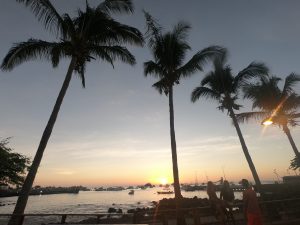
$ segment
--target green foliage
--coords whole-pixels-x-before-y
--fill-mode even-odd
[[[0,184],[15,185],[20,185],[23,183],[24,179],[23,175],[25,174],[29,167],[30,161],[27,157],[18,153],[13,152],[12,148],[8,147],[9,142],[9,138],[7,138],[0,141]]]

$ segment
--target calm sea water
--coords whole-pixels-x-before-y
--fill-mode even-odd
[[[174,194],[166,194],[168,195],[156,194],[161,188],[151,188],[153,189],[139,190],[135,190],[135,195],[128,195],[129,190],[119,191],[82,191],[77,194],[56,194],[52,195],[30,196],[28,202],[25,213],[107,213],[108,208],[113,207],[122,209],[124,213],[129,209],[132,209],[138,207],[148,207],[152,206],[152,201],[158,201],[161,199],[174,197]],[[0,214],[12,213],[17,197],[9,197],[7,198],[0,198],[0,204],[6,204],[0,207]],[[207,195],[205,191],[186,192],[182,190],[182,195],[185,197],[192,197],[196,196],[199,198],[207,198]],[[241,193],[235,193],[235,199],[241,199]],[[7,224],[4,220],[0,218],[0,224]]]

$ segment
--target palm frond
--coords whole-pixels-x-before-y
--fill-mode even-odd
[[[115,31],[115,35],[117,38],[117,42],[120,44],[125,43],[134,44],[139,46],[143,46],[144,42],[144,39],[142,33],[136,28],[123,24],[119,23],[115,23],[115,26],[113,26],[109,29],[112,29],[114,33]]]
[[[236,89],[244,85],[246,85],[248,84],[248,80],[253,78],[263,76],[267,76],[269,72],[269,70],[267,66],[263,63],[253,62],[244,69],[238,73],[234,80],[234,88]]]
[[[172,32],[168,32],[164,34],[163,35],[159,41],[155,43],[155,46],[153,46],[152,52],[156,61],[159,61],[165,68],[169,68],[168,70],[169,72],[173,72],[177,69],[182,65],[186,55],[186,52],[192,48],[189,45],[186,40],[180,40],[177,38],[177,34],[176,34]]]
[[[228,56],[229,54],[227,49],[223,47],[220,47],[219,51],[220,53],[216,55],[216,56],[213,62],[215,68],[220,69],[220,68],[224,68],[227,62],[228,58]]]
[[[177,40],[181,40],[185,41],[188,35],[188,31],[191,29],[191,25],[189,23],[182,21],[181,21],[177,23],[174,27],[172,32],[176,37]]]
[[[207,73],[201,81],[201,85],[204,86],[205,86],[210,83],[213,79],[215,74],[214,75],[214,71],[211,71]]]
[[[156,63],[151,60],[144,63],[144,75],[147,76],[149,74],[155,77],[159,78],[163,76],[164,72],[163,67],[162,69],[160,65]]]
[[[68,55],[68,49],[71,49],[71,43],[67,42],[61,42],[59,43],[58,43],[52,47],[51,52],[50,51],[52,65],[54,68],[58,66],[60,59],[64,57],[70,56],[71,54]]]
[[[277,103],[281,105],[282,109],[282,111],[287,112],[300,108],[300,96],[294,93],[292,93],[287,97],[283,95],[283,98],[280,103]]]
[[[58,44],[55,42],[48,42],[40,40],[34,39],[29,39],[28,41],[14,44],[10,49],[8,53],[3,60],[1,67],[1,69],[5,71],[9,71],[13,69],[13,68],[26,61],[39,58],[42,59],[42,58],[46,59],[50,59],[52,49]]]
[[[61,32],[64,37],[65,33],[65,27],[64,22],[62,18],[56,10],[49,0],[16,0],[17,2],[24,3],[26,7],[30,7],[31,10],[35,15],[38,19],[40,21],[45,25],[46,29],[48,29],[55,32],[56,33]]]
[[[71,37],[75,37],[76,33],[76,29],[74,25],[74,23],[72,19],[69,14],[64,14],[63,13],[62,18],[64,22],[63,24],[64,34],[63,38],[66,39],[70,39]]]
[[[236,114],[237,121],[240,123],[244,123],[247,122],[252,119],[260,122],[265,119],[269,117],[270,115],[270,113],[269,112],[261,111],[256,111],[252,112],[248,112],[240,113]]]
[[[196,102],[200,97],[205,97],[203,98],[210,99],[219,100],[221,96],[219,95],[221,94],[207,87],[199,86],[201,87],[197,87],[192,91],[191,96],[191,100],[192,102]]]
[[[158,23],[149,13],[144,10],[143,10],[146,21],[147,30],[145,34],[145,35],[148,40],[148,45],[150,49],[154,49],[153,48],[155,44],[155,43],[160,42],[162,34],[162,28]]]
[[[285,78],[285,82],[284,86],[283,91],[282,90],[284,96],[288,95],[294,92],[293,88],[296,84],[296,83],[300,81],[300,75],[294,74],[296,73],[292,73]]]
[[[191,75],[197,71],[197,70],[201,71],[203,70],[203,66],[210,61],[211,61],[217,57],[222,55],[225,54],[226,50],[225,48],[218,46],[210,46],[202,50],[197,53],[184,65],[178,69],[177,69],[176,73],[181,76],[183,77],[187,77]]]
[[[134,9],[134,7],[131,0],[105,0],[105,1],[99,4],[96,8],[96,10],[102,12],[110,14],[111,13],[133,13]]]
[[[300,113],[294,113],[289,116],[292,118],[300,118]]]
[[[169,91],[170,84],[169,83],[167,79],[166,78],[162,78],[162,79],[152,85],[152,87],[154,87],[160,94],[165,93],[163,94],[168,95]]]
[[[133,65],[136,63],[135,58],[130,52],[127,48],[120,46],[98,46],[94,45],[89,47],[89,51],[91,56],[94,56],[103,60],[107,61],[113,65],[113,61],[117,59],[123,62],[128,64]]]
[[[80,64],[78,68],[77,67],[76,71],[81,81],[83,89],[84,87],[85,89],[85,77],[86,63],[82,63],[84,64]]]
[[[95,44],[119,45],[122,44],[134,44],[140,46],[144,45],[144,39],[142,33],[137,29],[133,27],[117,22],[118,21],[103,19],[104,20],[99,19],[91,18],[92,22],[89,23],[84,29],[84,34],[89,40]],[[77,23],[84,23],[79,20],[84,20],[84,17],[78,19]],[[97,17],[97,15],[94,16]]]
[[[300,157],[296,156],[290,161],[290,164],[289,169],[293,169],[295,171],[300,168]]]

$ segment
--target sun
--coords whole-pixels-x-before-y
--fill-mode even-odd
[[[160,184],[164,185],[168,184],[168,182],[167,178],[164,177],[159,179],[160,183]]]

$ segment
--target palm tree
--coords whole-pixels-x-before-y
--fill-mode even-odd
[[[198,52],[188,61],[185,64],[184,61],[187,51],[191,49],[191,48],[187,42],[187,36],[190,29],[190,25],[184,22],[179,22],[171,31],[163,33],[163,29],[148,12],[144,12],[148,29],[146,33],[148,40],[148,44],[154,59],[144,63],[144,76],[151,75],[160,80],[153,84],[153,86],[161,94],[163,93],[169,97],[170,128],[171,147],[173,168],[173,173],[175,197],[177,202],[182,197],[181,195],[178,168],[174,121],[173,91],[173,87],[178,84],[181,78],[189,77],[194,73],[199,70],[201,71],[204,64],[211,59],[217,54],[221,53],[223,49],[217,46],[212,46]]]
[[[255,84],[249,84],[243,88],[244,93],[244,97],[252,100],[253,104],[252,109],[258,108],[261,111],[247,112],[238,114],[237,117],[240,122],[244,122],[250,119],[256,119],[261,121],[266,119],[275,125],[277,125],[282,128],[284,132],[287,136],[294,152],[296,158],[300,159],[300,154],[292,137],[290,131],[289,126],[293,127],[299,125],[295,119],[300,117],[300,113],[296,111],[300,106],[300,96],[296,94],[293,88],[296,83],[300,81],[300,76],[294,73],[292,73],[285,78],[285,82],[282,91],[278,86],[278,82],[282,79],[275,76],[269,77],[261,77],[259,82]]]
[[[26,178],[16,205],[12,216],[8,225],[22,224],[22,219],[19,215],[23,214],[27,203],[28,197],[45,149],[50,136],[63,100],[72,77],[73,72],[78,73],[84,88],[85,86],[85,70],[87,63],[93,60],[102,60],[108,62],[113,66],[113,62],[118,59],[131,65],[135,64],[135,57],[122,45],[127,43],[139,45],[143,45],[143,38],[141,33],[135,28],[120,23],[112,18],[112,13],[130,13],[134,10],[131,0],[106,0],[99,4],[97,7],[93,8],[86,4],[85,11],[78,10],[78,14],[75,18],[71,18],[68,14],[59,15],[49,0],[17,0],[26,4],[26,6],[30,7],[40,21],[42,21],[47,29],[55,33],[58,41],[49,42],[37,39],[30,39],[24,42],[14,44],[5,57],[1,66],[2,70],[9,71],[18,65],[29,60],[42,58],[50,60],[55,68],[62,58],[71,58],[66,76],[47,124],[42,136],[35,156],[28,174]]]
[[[191,97],[191,102],[196,102],[200,97],[204,97],[204,98],[218,101],[219,104],[218,109],[222,111],[226,110],[231,118],[234,126],[235,126],[243,151],[251,171],[257,187],[260,191],[261,183],[253,162],[250,155],[237,120],[236,115],[234,110],[239,110],[241,106],[235,102],[238,100],[239,89],[245,84],[249,82],[249,79],[268,74],[268,68],[264,64],[260,63],[253,62],[235,76],[232,73],[231,67],[226,64],[227,54],[225,54],[221,57],[217,58],[214,62],[214,66],[213,70],[208,73],[202,80],[199,86],[195,88],[192,92]]]

